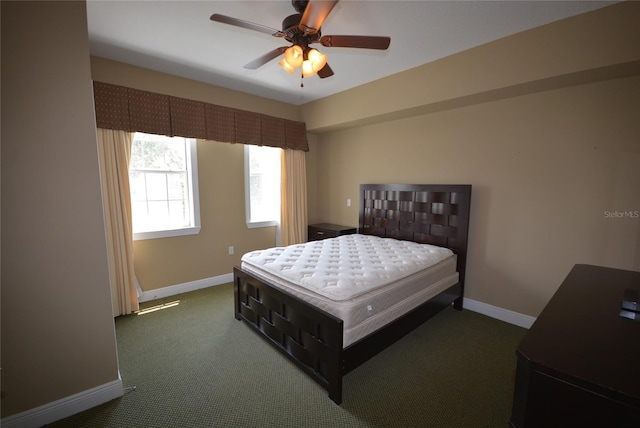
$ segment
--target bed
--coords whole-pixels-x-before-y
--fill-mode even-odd
[[[358,234],[312,242],[302,245],[256,251],[244,255],[241,267],[234,267],[234,310],[236,318],[243,321],[327,390],[330,399],[339,405],[342,401],[342,379],[344,375],[395,342],[447,306],[461,310],[463,301],[471,191],[471,185],[381,184],[362,184],[360,190]],[[333,255],[322,259],[329,275],[335,275],[334,281],[314,275],[320,269],[313,264],[317,254],[323,251]],[[358,260],[366,265],[381,265],[376,274],[361,273]],[[355,260],[356,267],[343,265],[345,259]],[[380,276],[388,277],[392,284],[387,286]]]

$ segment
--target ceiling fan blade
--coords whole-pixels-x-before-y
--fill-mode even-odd
[[[360,48],[386,50],[390,44],[390,37],[373,36],[332,35],[328,36],[322,36],[319,41],[324,47],[337,47]]]
[[[326,78],[331,76],[335,74],[327,62],[324,67],[317,72],[317,75],[321,78]]]
[[[282,31],[258,24],[227,16],[219,14],[214,14],[209,18],[213,21],[231,25],[260,32],[271,35],[277,37],[282,37],[285,35]]]
[[[284,46],[275,49],[261,56],[249,63],[244,66],[245,69],[256,69],[267,63],[280,55],[284,53],[284,51],[289,47]]]
[[[305,33],[310,35],[318,33],[323,23],[335,5],[337,4],[338,0],[332,0],[328,1],[324,0],[310,0],[307,5],[298,27]]]

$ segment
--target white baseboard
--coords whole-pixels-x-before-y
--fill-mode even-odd
[[[0,425],[4,428],[36,428],[65,418],[120,397],[124,395],[124,390],[122,381],[119,375],[119,379],[38,407],[27,411],[4,418],[0,421]]]
[[[197,290],[217,285],[233,282],[233,273],[232,273],[222,275],[189,282],[142,292],[141,296],[139,296],[139,302],[144,302]]]
[[[466,298],[463,298],[463,305],[464,308],[514,325],[528,329],[532,326],[536,319],[535,317],[529,316],[505,309],[481,302]]]
[[[161,288],[144,292],[139,297],[139,301],[144,302],[197,290],[208,287],[233,282],[233,273],[227,274]],[[536,319],[536,318],[488,304],[470,299],[464,298],[463,304],[464,308],[517,326],[529,329]]]

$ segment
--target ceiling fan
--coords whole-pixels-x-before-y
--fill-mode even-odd
[[[282,30],[277,30],[266,26],[219,14],[212,14],[210,20],[260,32],[284,39],[292,44],[288,46],[281,46],[257,58],[243,67],[247,69],[256,69],[284,53],[283,59],[278,64],[292,75],[297,67],[301,67],[302,77],[312,76],[316,74],[321,78],[331,77],[334,73],[328,64],[326,56],[309,45],[318,43],[326,47],[338,47],[386,50],[390,44],[390,38],[377,36],[339,35],[321,35],[321,26],[339,0],[291,0],[292,5],[297,13],[286,17],[282,23]]]

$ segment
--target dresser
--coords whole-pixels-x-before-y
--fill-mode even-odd
[[[640,282],[640,272],[615,269],[589,265],[575,265],[516,349],[517,363],[511,426],[516,428],[537,427],[640,427],[640,315],[634,316]]]
[[[357,229],[353,227],[339,225],[326,223],[322,223],[318,224],[308,225],[308,241],[314,241],[343,235],[356,234]]]

